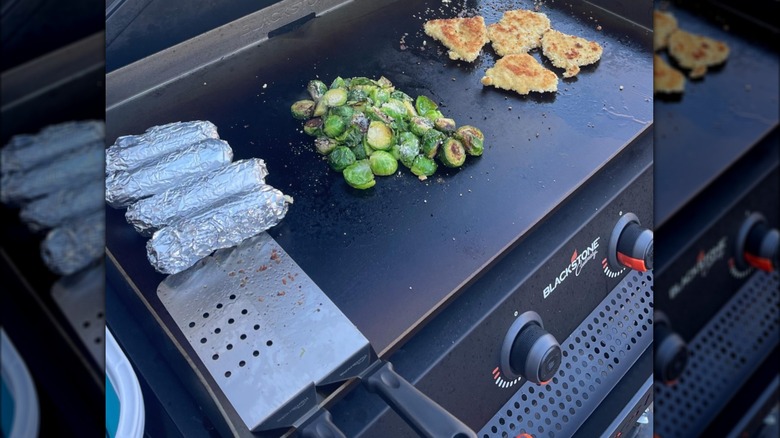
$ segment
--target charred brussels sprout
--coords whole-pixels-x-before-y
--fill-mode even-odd
[[[422,150],[422,154],[429,158],[434,158],[436,155],[440,146],[444,141],[446,137],[442,132],[432,129],[430,129],[423,135],[421,145]]]
[[[393,123],[394,119],[386,114],[377,107],[369,107],[366,112],[368,118],[372,120],[379,121],[389,124]]]
[[[382,176],[388,176],[394,174],[398,168],[398,163],[395,157],[391,153],[384,151],[375,151],[370,155],[369,159],[371,170],[375,175]]]
[[[465,148],[461,142],[453,138],[448,138],[439,149],[438,156],[439,160],[447,167],[459,167],[464,164],[466,156]]]
[[[428,119],[423,117],[416,116],[411,118],[410,127],[411,132],[418,136],[423,136],[426,132],[434,127],[434,123]]]
[[[311,118],[314,112],[315,106],[315,102],[311,100],[301,100],[294,103],[291,107],[291,112],[294,118],[304,120]]]
[[[434,124],[435,128],[442,132],[449,134],[455,131],[456,127],[455,121],[453,119],[449,118],[440,117],[440,118],[435,119]]]
[[[389,126],[379,121],[372,121],[369,126],[366,136],[366,141],[370,147],[376,150],[387,150],[393,145],[393,133]]]
[[[337,172],[341,172],[347,167],[352,164],[356,162],[356,158],[354,153],[346,146],[337,146],[328,156],[328,162],[331,168]]]
[[[322,97],[328,90],[327,85],[323,82],[319,80],[311,80],[307,86],[307,90],[314,101],[319,101]]]
[[[434,111],[438,110],[438,105],[430,99],[423,95],[421,95],[416,98],[415,106],[418,114],[425,117],[428,117],[427,114]]]
[[[351,186],[358,189],[367,189],[374,186],[376,182],[368,160],[362,159],[364,160],[359,160],[345,168],[342,172],[347,183]]]
[[[348,93],[346,89],[340,88],[333,88],[328,91],[323,95],[322,99],[328,107],[335,107],[343,105],[347,102],[348,97]]]
[[[478,128],[468,125],[464,125],[456,130],[454,137],[460,141],[469,155],[476,156],[482,155],[484,149],[483,145],[484,141],[484,135]]]
[[[337,142],[333,139],[326,137],[318,137],[315,141],[315,147],[318,153],[323,154],[321,155],[326,155],[330,154],[337,145]]]
[[[323,131],[328,137],[335,138],[339,136],[345,132],[347,127],[346,123],[343,118],[336,115],[331,115],[326,118],[324,124]]]
[[[322,135],[323,122],[321,118],[313,118],[307,121],[306,121],[303,127],[304,132],[309,135],[316,137]]]
[[[411,168],[411,172],[416,175],[423,180],[427,177],[433,175],[437,169],[437,165],[433,159],[426,157],[422,155],[418,155],[414,160]]]
[[[359,128],[362,134],[364,134],[367,132],[370,122],[370,121],[363,112],[355,112],[352,117],[350,124]]]

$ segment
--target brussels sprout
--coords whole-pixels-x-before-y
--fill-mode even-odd
[[[354,104],[359,102],[363,102],[367,101],[368,97],[368,93],[362,90],[357,89],[353,89],[348,92],[348,97],[347,104]]]
[[[371,170],[375,175],[382,176],[388,176],[394,174],[398,168],[398,161],[391,153],[384,151],[375,151],[370,155],[369,159]]]
[[[407,94],[402,91],[398,90],[392,91],[390,97],[394,99],[399,99],[397,100],[405,101],[414,102],[414,99],[413,99]]]
[[[420,141],[417,136],[410,132],[403,132],[398,135],[398,144],[412,143],[416,148],[420,148]]]
[[[323,155],[327,155],[332,152],[335,147],[337,146],[337,142],[333,139],[326,137],[318,137],[315,141],[315,147],[318,153]]]
[[[322,130],[323,122],[321,118],[317,117],[318,118],[313,118],[304,123],[303,129],[305,133],[311,136],[315,136],[316,137],[322,135]]]
[[[407,117],[407,111],[402,101],[395,99],[391,99],[387,102],[381,105],[381,111],[391,117],[395,120],[402,120]]]
[[[362,143],[363,138],[363,134],[357,126],[352,125],[347,127],[344,133],[337,137],[336,136],[337,143],[341,144],[350,148],[357,145]]]
[[[394,119],[386,114],[376,107],[371,106],[367,108],[366,113],[369,119],[376,121],[380,121],[384,123],[389,124],[393,123]]]
[[[378,86],[377,82],[371,79],[364,77],[355,77],[351,79],[351,80],[349,85],[351,89],[355,89],[359,87],[366,86]]]
[[[416,116],[411,118],[410,128],[411,132],[418,136],[423,136],[426,132],[434,127],[434,123],[428,119],[423,117]]]
[[[390,91],[386,89],[382,88],[373,88],[369,94],[369,96],[373,102],[375,106],[380,106],[388,101],[390,97]]]
[[[429,129],[422,137],[421,147],[422,149],[422,154],[429,158],[433,158],[436,155],[441,144],[445,141],[446,137],[444,134],[439,131],[433,129]]]
[[[342,172],[347,183],[351,186],[358,189],[367,189],[374,186],[376,182],[368,160],[362,159],[364,160],[359,160],[345,168]]]
[[[323,82],[319,80],[313,80],[308,83],[307,88],[308,91],[313,100],[319,101],[322,97],[328,90],[327,85]]]
[[[361,133],[365,134],[367,132],[370,122],[369,118],[365,114],[361,112],[355,112],[352,117],[350,124],[359,128]]]
[[[465,148],[461,142],[453,138],[448,138],[439,149],[438,154],[439,159],[446,167],[461,167],[465,161],[466,155]]]
[[[366,141],[370,147],[376,150],[387,150],[393,145],[393,133],[389,126],[382,122],[378,121],[371,121],[366,137]]]
[[[355,110],[351,107],[347,106],[337,106],[329,110],[329,114],[337,116],[342,118],[346,122],[344,123],[349,123]]]
[[[313,115],[315,107],[315,102],[311,100],[301,100],[294,103],[291,107],[291,112],[294,118],[304,120],[309,119]]]
[[[445,133],[451,133],[455,131],[456,125],[454,119],[441,117],[434,120],[434,124],[435,128]]]
[[[348,94],[346,90],[342,88],[335,88],[328,91],[323,95],[322,99],[328,107],[335,107],[343,105],[347,102]]]
[[[382,76],[376,81],[379,86],[383,88],[395,88],[390,80],[383,76]]]
[[[420,153],[420,149],[419,142],[404,142],[393,146],[391,149],[391,154],[405,166],[408,168],[412,167],[414,160]]]
[[[434,121],[438,119],[444,117],[440,110],[433,110],[421,115],[427,118],[430,120],[436,122]]]
[[[438,106],[437,104],[427,97],[423,95],[417,97],[415,104],[416,109],[419,115],[427,117],[427,113],[437,110]]]
[[[406,109],[407,115],[409,118],[418,116],[417,112],[414,106],[413,101],[409,100],[402,100],[403,104]]]
[[[325,120],[324,124],[323,131],[327,136],[331,138],[335,138],[339,136],[345,132],[347,127],[346,123],[343,118],[336,115],[329,115]]]
[[[324,116],[327,112],[328,108],[328,106],[325,100],[326,99],[320,99],[317,103],[314,110],[313,115],[313,116],[318,117]]]
[[[352,147],[350,147],[351,152],[352,151],[356,158],[356,160],[360,160],[367,159],[369,155],[367,151],[367,145],[366,147],[362,141],[360,143]]]
[[[484,149],[483,145],[484,139],[483,133],[476,127],[468,125],[464,125],[456,130],[454,137],[460,141],[469,155],[476,156],[482,155]]]
[[[437,169],[437,165],[433,159],[426,157],[422,155],[418,155],[414,160],[411,169],[412,173],[418,176],[422,180],[426,179],[426,177],[433,175]]]
[[[334,79],[330,86],[330,89],[346,88],[347,84],[345,80],[339,76]]]
[[[337,146],[328,156],[328,163],[332,169],[338,172],[342,172],[345,168],[354,163],[355,163],[356,159],[355,155],[348,147],[344,146]]]

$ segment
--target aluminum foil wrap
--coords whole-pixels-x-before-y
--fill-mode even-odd
[[[177,122],[150,128],[144,134],[119,137],[114,144],[106,150],[106,165],[105,170],[107,175],[119,171],[125,171],[137,168],[148,162],[206,139],[219,139],[216,126],[207,121],[191,121],[189,122]]]
[[[62,275],[68,275],[76,272],[103,256],[105,245],[105,212],[102,210],[91,215],[61,226],[50,231],[41,245],[41,255],[44,262],[52,272]]]
[[[140,233],[144,235],[150,235],[155,231],[179,219],[194,215],[228,198],[251,190],[255,190],[261,187],[268,172],[263,160],[258,158],[238,161],[201,177],[189,184],[172,188],[148,198],[139,201],[129,207],[126,213],[126,219]]]
[[[104,187],[102,178],[89,181],[85,184],[59,190],[37,199],[25,205],[20,212],[20,218],[33,232],[54,227],[82,216],[88,215],[104,208]]]
[[[56,159],[72,152],[89,143],[97,142],[104,143],[105,128],[103,121],[84,121],[82,122],[69,122],[47,127],[35,135],[18,135],[12,138],[6,146],[0,152],[0,169],[2,173],[26,171],[40,165]]]
[[[103,177],[104,145],[102,141],[89,143],[61,158],[54,158],[47,163],[25,171],[3,173],[1,178],[0,199],[3,203],[18,203],[25,200],[34,199],[62,188],[80,185]]]
[[[239,244],[245,239],[264,231],[277,224],[285,215],[292,200],[280,191],[264,184],[258,190],[250,191],[230,199],[208,211],[178,221],[157,231],[147,243],[148,258],[155,269],[164,274],[172,274],[185,270],[207,255],[218,249],[226,248]]]
[[[233,153],[229,145],[224,141],[216,139],[206,139],[163,156],[157,161],[129,171],[120,171],[106,175],[106,189],[105,196],[106,200],[112,207],[116,208],[128,205],[138,200],[160,193],[177,186],[190,184],[194,179],[206,173],[211,172],[228,164],[232,161]]]

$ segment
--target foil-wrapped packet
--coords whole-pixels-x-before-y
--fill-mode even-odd
[[[53,159],[49,162],[26,171],[3,173],[0,191],[0,202],[8,204],[34,199],[62,188],[78,186],[103,177],[104,145],[102,141],[87,144],[59,159]]]
[[[122,171],[129,171],[177,150],[187,147],[202,140],[219,138],[216,126],[209,121],[191,121],[189,122],[177,122],[165,125],[152,127],[142,134],[119,137],[112,146],[106,150],[106,174]]]
[[[275,225],[285,216],[292,199],[270,185],[263,185],[258,190],[250,191],[225,201],[224,203],[200,214],[179,220],[157,231],[147,243],[148,258],[155,269],[164,274],[172,274],[185,270],[207,255],[218,249],[227,248],[238,244],[244,240],[266,230]]]
[[[52,228],[64,223],[100,210],[104,207],[104,188],[102,179],[94,179],[83,184],[59,190],[37,199],[23,206],[20,212],[20,219],[33,231],[37,231]]]
[[[106,176],[106,189],[105,194],[106,200],[112,207],[116,208],[128,205],[138,200],[160,193],[177,186],[190,184],[192,179],[225,166],[232,161],[233,153],[229,145],[224,141],[216,139],[206,139],[163,156],[157,161],[129,171],[119,171]]]
[[[93,261],[103,256],[105,245],[105,212],[102,210],[91,215],[84,217],[51,230],[41,244],[41,255],[44,262],[52,272],[62,275],[70,275],[89,265]]]
[[[264,184],[264,180],[268,173],[264,161],[258,158],[254,158],[235,162],[203,176],[188,184],[172,188],[148,198],[143,199],[130,206],[125,215],[127,220],[140,233],[144,235],[150,235],[155,231],[179,219],[194,215],[235,195],[260,188]]]
[[[89,143],[104,142],[105,130],[103,121],[85,121],[81,122],[69,122],[47,127],[35,135],[18,135],[12,138],[6,146],[0,152],[0,169],[2,173],[26,171],[40,165],[59,158],[76,150]]]

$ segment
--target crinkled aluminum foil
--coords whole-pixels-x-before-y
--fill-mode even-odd
[[[50,231],[41,245],[41,255],[44,262],[52,272],[62,275],[69,275],[76,272],[85,267],[95,260],[103,256],[105,245],[105,211],[102,210],[91,215],[61,226]]]
[[[81,185],[59,190],[37,199],[24,206],[20,212],[20,219],[33,231],[37,231],[55,227],[66,222],[98,211],[104,208],[104,188],[102,178],[91,180]]]
[[[0,152],[0,169],[2,173],[25,171],[45,163],[59,158],[80,148],[89,143],[97,142],[104,143],[105,128],[103,121],[84,121],[82,122],[69,122],[47,127],[35,135],[18,135],[12,138],[6,146]]]
[[[208,138],[219,139],[216,126],[209,121],[191,121],[189,122],[179,122],[153,127],[147,130],[144,134],[119,137],[114,144],[106,150],[106,175],[119,171],[125,171],[140,167],[145,163]]]
[[[61,158],[55,158],[43,165],[21,172],[2,173],[2,186],[0,190],[0,200],[4,203],[18,203],[25,200],[34,199],[62,188],[78,186],[103,177],[104,143],[100,141],[87,144]]]
[[[280,191],[264,184],[258,190],[250,191],[228,200],[225,203],[203,213],[177,221],[157,231],[147,243],[147,254],[152,265],[161,273],[172,274],[182,271],[193,265],[199,260],[216,250],[237,245],[245,239],[264,231],[277,224],[285,215],[292,200]]]
[[[126,213],[126,219],[141,234],[148,235],[170,223],[182,218],[194,215],[232,196],[258,188],[264,184],[264,178],[268,174],[264,161],[258,158],[238,161],[198,178],[198,180],[186,185],[175,187],[148,198],[140,200],[129,207]]]
[[[232,161],[233,153],[228,143],[217,139],[206,139],[163,156],[157,161],[129,171],[119,171],[106,176],[106,201],[114,208],[125,206],[136,201],[165,191],[173,187],[190,184],[190,178],[196,178],[227,165]]]

